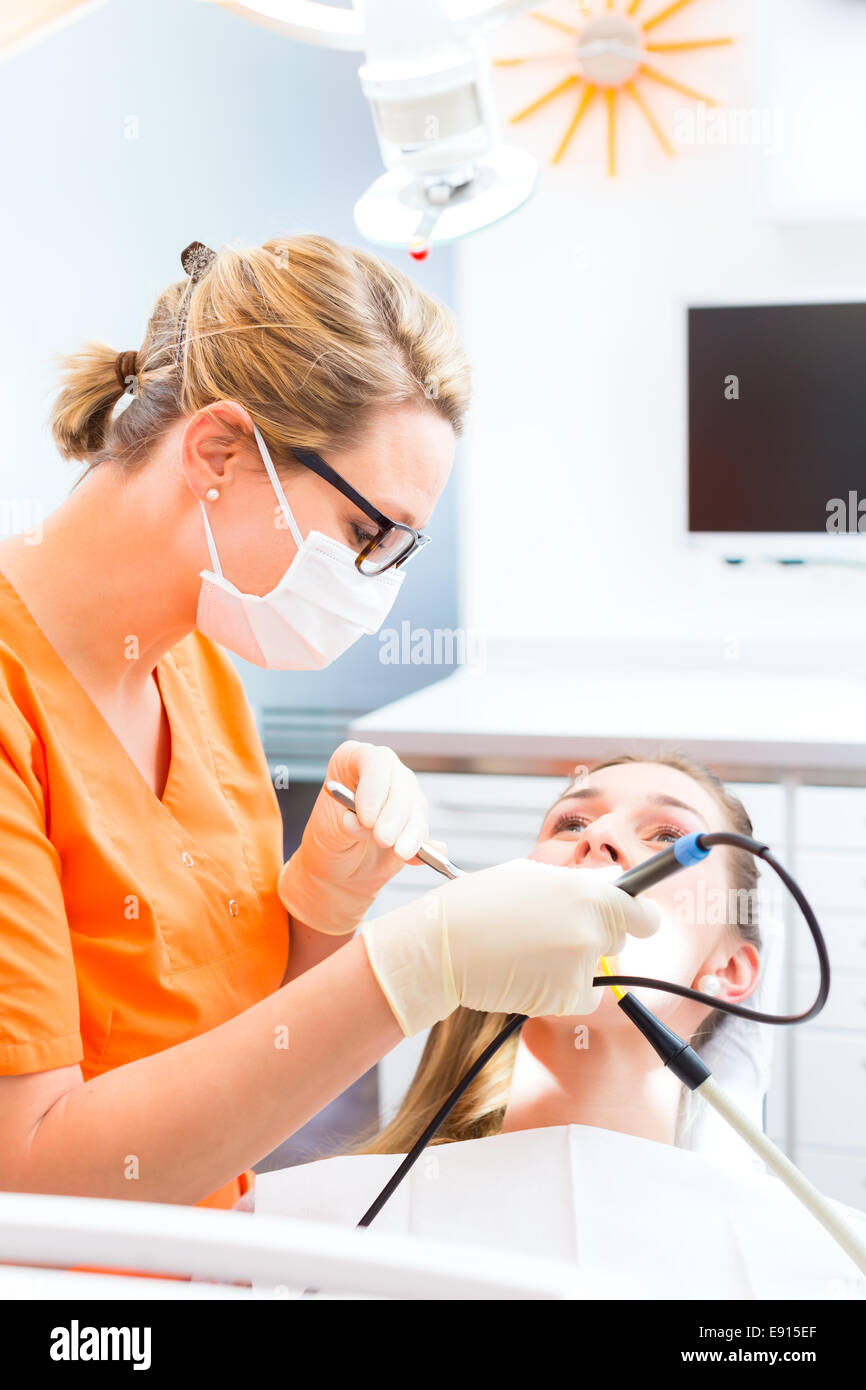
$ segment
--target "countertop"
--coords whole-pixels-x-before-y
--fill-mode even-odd
[[[389,745],[415,769],[568,774],[575,764],[619,751],[642,752],[674,744],[717,769],[722,776],[753,780],[790,776],[809,781],[866,784],[866,653],[858,642],[845,649],[836,641],[802,650],[796,646],[717,644],[694,641],[667,645],[610,641],[583,646],[518,643],[493,643],[483,660],[352,722],[351,736]]]

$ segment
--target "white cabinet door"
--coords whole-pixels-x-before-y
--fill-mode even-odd
[[[820,1015],[809,1024],[803,1026],[808,1029],[859,1031],[866,1036],[866,973],[860,974],[831,970],[831,985],[829,997]],[[798,985],[794,1008],[805,1007],[815,997],[818,981],[817,964],[812,970],[795,972]],[[864,1075],[864,1088],[866,1088],[866,1075]]]
[[[803,1148],[798,1151],[797,1165],[805,1175],[822,1193],[858,1209],[866,1210],[866,1152],[849,1154],[831,1153],[812,1148]]]
[[[798,790],[796,801],[797,840],[801,849],[825,848],[839,850],[859,850],[866,854],[866,791],[862,788],[816,787],[803,787]]]
[[[815,1147],[849,1150],[866,1148],[866,1034],[821,1033],[812,1024],[797,1028],[793,1050],[794,1072],[794,1118],[798,1154],[805,1149]]]
[[[754,837],[768,844],[773,852],[784,862],[785,829],[785,793],[783,788],[777,784],[755,783],[727,783],[727,790],[741,801],[752,822]]]
[[[860,914],[822,911],[815,903],[816,912],[827,947],[831,965],[831,978],[841,971],[866,971],[866,905]],[[810,934],[802,920],[798,925],[793,937],[794,961],[797,968],[817,970],[816,951]]]
[[[866,853],[851,851],[817,850],[805,849],[798,854],[795,875],[819,918],[822,912],[866,914]]]
[[[792,1073],[790,1126],[794,1136],[794,1160],[825,1194],[855,1206],[866,1207],[866,789],[857,787],[808,786],[797,789],[795,800],[796,861],[791,867],[817,915],[826,942],[831,966],[831,986],[828,1000],[818,1019],[793,1031],[790,1043]],[[803,1008],[814,993],[818,976],[814,948],[802,920],[795,918],[791,958],[792,1009]]]

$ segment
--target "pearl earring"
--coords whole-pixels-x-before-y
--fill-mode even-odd
[[[206,499],[209,501],[213,501],[217,500],[219,496],[219,490],[215,487],[210,487],[206,493]]]
[[[698,982],[697,987],[699,992],[717,996],[721,991],[721,983],[718,976],[712,974],[708,974],[701,977]]]

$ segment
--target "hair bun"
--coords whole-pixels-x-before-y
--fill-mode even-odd
[[[201,242],[195,241],[187,246],[181,254],[181,261],[183,269],[191,278],[194,284],[202,277],[216,258],[216,253]]]

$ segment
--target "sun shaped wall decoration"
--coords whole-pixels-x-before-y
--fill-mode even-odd
[[[619,101],[624,98],[636,106],[666,154],[674,155],[674,148],[641,88],[647,84],[661,85],[693,101],[716,107],[718,102],[655,66],[655,55],[681,55],[692,50],[718,48],[735,42],[731,36],[666,40],[655,35],[668,19],[700,0],[675,0],[650,13],[647,0],[604,0],[594,6],[585,0],[574,0],[575,22],[529,10],[527,17],[567,36],[568,42],[553,49],[494,60],[496,67],[511,67],[560,59],[570,63],[574,70],[508,119],[514,125],[565,93],[576,97],[576,106],[551,161],[557,164],[563,157],[590,106],[600,97],[606,105],[607,171],[612,177],[617,171],[617,118]]]

